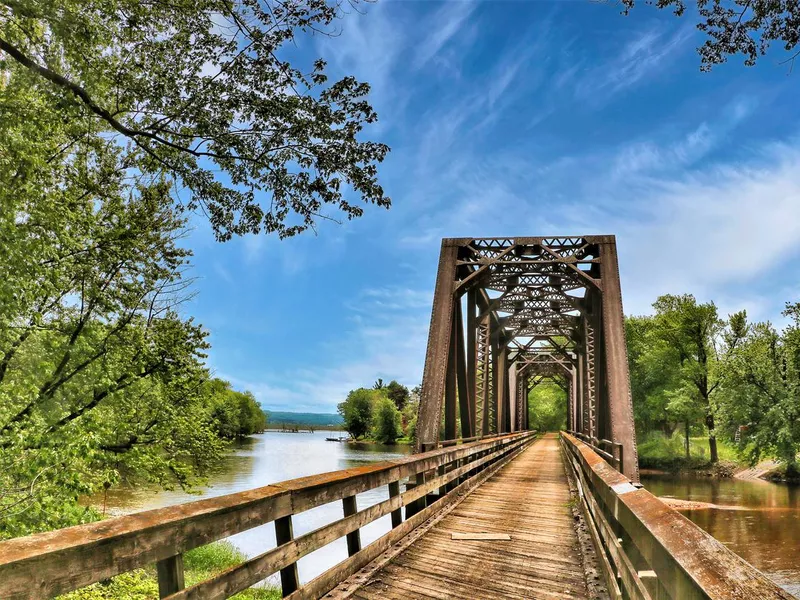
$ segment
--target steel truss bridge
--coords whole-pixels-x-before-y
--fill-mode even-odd
[[[575,598],[580,599],[786,599],[793,598],[734,553],[638,485],[637,457],[615,240],[612,235],[571,237],[465,238],[442,240],[417,425],[418,453],[405,458],[273,484],[243,492],[0,542],[0,598],[28,599],[51,598],[141,567],[155,566],[160,599],[226,599],[274,575],[279,578],[284,598],[435,599]],[[277,544],[235,566],[189,587],[184,580],[184,552],[256,527],[273,527]],[[539,435],[529,429],[527,392],[546,381],[564,389],[568,415],[567,432]],[[341,544],[342,561],[309,581],[300,577],[297,560],[331,543]],[[329,503],[341,503],[342,517],[301,535],[295,535],[293,517]],[[376,521],[384,525],[380,537],[362,545],[361,529]],[[383,489],[384,500],[360,503],[359,493]]]

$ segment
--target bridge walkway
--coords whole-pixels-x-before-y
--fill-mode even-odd
[[[360,581],[355,589],[346,584],[338,589],[350,589],[342,596],[364,600],[426,598],[449,599],[590,598],[574,519],[570,503],[570,492],[556,434],[551,434],[537,440],[517,457],[473,492],[426,532],[364,580],[357,575],[350,581]],[[470,534],[482,533],[508,534],[510,540],[474,540],[452,539],[453,533]]]

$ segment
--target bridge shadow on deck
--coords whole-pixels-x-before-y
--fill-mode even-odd
[[[476,490],[419,538],[375,572],[365,581],[341,596],[366,600],[424,598],[449,599],[590,598],[570,501],[570,493],[556,434],[549,434],[538,440]],[[484,533],[509,534],[511,540],[473,540],[451,539],[452,533]]]

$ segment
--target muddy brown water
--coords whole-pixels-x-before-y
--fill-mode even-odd
[[[719,507],[693,510],[679,511],[794,595],[800,598],[800,487],[763,481],[745,481],[734,479],[716,479],[677,475],[642,475],[642,482],[647,490],[658,496],[713,504]],[[736,506],[736,511],[725,508]]]

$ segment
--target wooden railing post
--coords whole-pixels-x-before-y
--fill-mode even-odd
[[[159,594],[159,598],[164,598],[185,588],[184,578],[183,555],[178,554],[156,562],[156,566]]]
[[[360,530],[356,529],[346,535],[348,552],[348,556],[352,556],[361,550],[361,545]],[[343,513],[346,518],[357,513],[357,503],[356,496],[354,495],[343,498]]]
[[[294,562],[280,570],[280,577],[283,597],[286,597],[298,589],[299,585],[299,578],[298,574],[297,563]],[[275,528],[277,545],[280,546],[293,540],[293,527],[291,514],[275,520]]]
[[[391,513],[392,528],[395,528],[402,524],[402,509],[398,508]],[[393,481],[388,484],[390,498],[396,497],[400,495],[400,486],[399,481]]]

